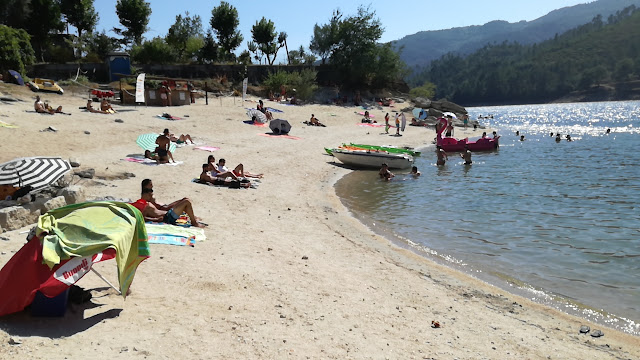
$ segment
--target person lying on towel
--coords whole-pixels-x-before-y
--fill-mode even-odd
[[[157,204],[153,195],[153,189],[149,188],[143,188],[142,191],[141,198],[131,204],[142,212],[145,221],[162,222],[175,225],[180,216],[185,211],[189,217],[192,226],[197,227],[204,227],[204,225],[197,222],[190,199],[185,199],[178,201],[176,205],[167,210],[161,210],[154,204]]]
[[[223,178],[217,177],[213,177],[208,173],[213,170],[213,165],[208,163],[206,164],[202,164],[202,171],[199,177],[199,182],[205,184],[211,184],[221,186],[227,186],[231,188],[248,188],[252,185],[249,180],[239,180],[236,178],[234,179],[229,177]]]

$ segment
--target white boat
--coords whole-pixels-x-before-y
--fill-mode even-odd
[[[332,149],[332,155],[339,159],[344,164],[356,167],[367,168],[374,168],[379,169],[384,162],[392,169],[402,169],[409,168],[413,165],[414,159],[411,155],[400,153],[389,153],[378,151],[356,150]]]

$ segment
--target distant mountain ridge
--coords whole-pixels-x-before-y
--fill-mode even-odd
[[[522,21],[515,23],[500,20],[492,21],[483,25],[454,28],[445,30],[425,31],[406,36],[392,43],[395,49],[403,48],[401,58],[410,68],[423,67],[446,53],[469,54],[491,43],[516,42],[523,44],[531,44],[541,42],[552,38],[578,26],[588,23],[597,15],[601,15],[604,21],[611,15],[629,6],[634,5],[640,7],[640,0],[600,0],[585,4],[581,4],[552,11],[546,15],[532,21]]]

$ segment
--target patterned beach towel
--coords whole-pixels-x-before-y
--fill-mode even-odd
[[[257,135],[269,137],[283,138],[295,140],[299,140],[302,138],[288,135],[278,135],[266,133],[260,133]]]
[[[193,149],[195,150],[195,149],[212,152],[216,151],[220,149],[219,147],[209,146],[197,146]]]

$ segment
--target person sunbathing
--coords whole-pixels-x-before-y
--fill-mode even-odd
[[[93,108],[92,101],[93,100],[89,99],[86,106],[87,111],[94,113],[97,113],[108,114],[108,112],[102,110],[96,109]]]
[[[211,166],[209,171],[211,172],[211,176],[215,178],[220,178],[224,179],[229,177],[235,180],[238,180],[238,176],[232,172],[225,168],[222,172],[215,163],[215,158],[213,155],[209,155],[207,161],[207,163]],[[220,159],[223,160],[225,159]]]
[[[50,111],[46,108],[44,103],[41,101],[40,96],[36,96],[36,100],[34,103],[34,110],[38,113],[45,113],[52,114],[52,115],[56,112],[52,110]]]
[[[214,177],[210,175],[210,172],[214,170],[214,166],[208,163],[206,164],[202,164],[202,171],[199,177],[199,181],[202,183],[209,183],[215,185],[232,187],[233,188],[239,188],[241,187],[248,188],[252,185],[248,180],[240,181],[242,180],[228,178]]]
[[[44,102],[44,106],[46,110],[50,113],[60,113],[64,114],[62,110],[62,106],[58,106],[56,109],[52,109],[54,108],[46,102]]]
[[[304,123],[311,126],[318,126],[325,127],[325,125],[319,122],[319,120],[314,116],[316,115],[312,114],[310,120],[305,122]]]
[[[100,106],[101,111],[112,114],[117,112],[112,108],[112,107],[108,100],[105,98],[103,98],[103,99]]]
[[[163,134],[169,138],[171,142],[176,142],[177,144],[181,144],[185,143],[188,141],[190,141],[192,145],[194,142],[189,134],[184,135],[184,134],[179,135],[181,136],[176,137],[174,133],[170,133],[168,129],[164,129]]]
[[[240,163],[235,167],[233,171],[231,171],[235,176],[239,177],[243,177],[262,178],[264,174],[254,174],[247,172],[244,171],[244,167],[242,163]],[[229,169],[225,166],[226,162],[226,160],[224,159],[220,159],[217,166],[216,165],[216,170],[220,173],[224,173],[229,172]]]
[[[141,198],[131,204],[143,212],[142,213],[145,221],[151,221],[169,223],[167,224],[175,225],[180,216],[184,212],[186,212],[190,220],[192,226],[197,227],[204,227],[203,224],[198,223],[190,200],[185,199],[178,201],[176,205],[166,210],[159,208],[153,196],[153,189],[149,188],[142,188]]]

